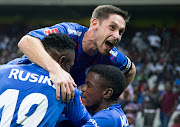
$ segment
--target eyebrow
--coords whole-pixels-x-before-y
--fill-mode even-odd
[[[120,28],[119,31],[121,31],[123,34],[125,32],[125,28]],[[112,21],[111,24],[115,25],[117,28],[118,24],[116,22]]]
[[[125,32],[125,28],[121,28],[119,31],[123,33]]]

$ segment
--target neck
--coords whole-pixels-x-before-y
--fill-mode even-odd
[[[100,111],[104,109],[106,109],[115,104],[117,104],[117,101],[113,101],[109,102],[105,101],[99,104],[100,105],[95,105],[90,108],[92,109],[94,114],[98,112],[99,111]]]
[[[82,44],[83,51],[90,56],[93,56],[97,54],[98,52],[98,51],[95,39],[94,38],[94,33],[92,29],[91,28],[87,31],[86,32],[83,39]]]

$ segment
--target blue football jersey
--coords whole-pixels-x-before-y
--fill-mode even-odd
[[[116,104],[114,105],[113,105],[106,109],[104,109],[98,112],[84,125],[81,127],[129,127],[128,121],[127,118],[121,108],[120,105]]]
[[[85,107],[80,102],[80,94],[76,88],[75,91],[75,98],[70,101],[70,103],[66,104],[61,101],[56,100],[56,92],[55,87],[51,81],[48,75],[49,75],[47,71],[38,66],[34,64],[23,64],[19,65],[0,65],[0,82],[1,80],[0,87],[0,127],[13,127],[17,126],[22,127],[22,126],[27,127],[54,127],[60,115],[64,111],[66,116],[73,122],[78,125],[83,125],[90,117]]]
[[[58,32],[63,33],[67,35],[77,43],[77,46],[75,50],[76,55],[75,59],[74,66],[71,67],[70,73],[73,78],[75,82],[78,86],[84,84],[86,75],[86,72],[90,66],[98,64],[104,64],[113,65],[119,68],[122,72],[127,73],[131,68],[131,60],[126,56],[118,51],[116,47],[113,48],[107,55],[103,55],[99,53],[94,56],[90,56],[83,51],[82,46],[82,41],[85,33],[88,29],[88,28],[83,26],[76,23],[61,23],[53,26],[39,29],[30,32],[27,34],[37,38],[38,38],[41,40],[47,35],[51,33],[56,33]],[[23,57],[10,62],[12,64],[29,63],[29,61],[24,55]]]

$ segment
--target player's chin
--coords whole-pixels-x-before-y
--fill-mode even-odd
[[[82,98],[82,101],[85,106],[87,105],[87,101],[86,98]]]
[[[110,50],[100,50],[99,52],[101,53],[99,54],[106,55],[108,54]]]

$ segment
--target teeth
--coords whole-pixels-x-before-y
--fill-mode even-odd
[[[117,41],[116,39],[113,43],[113,41],[109,41],[110,43],[115,44],[117,43]]]
[[[113,42],[111,41],[107,41],[109,42],[113,44]]]
[[[113,41],[111,41],[107,40],[107,42],[112,44],[113,45],[117,44],[118,41],[117,40]]]
[[[114,44],[115,44],[119,41],[115,40]]]

